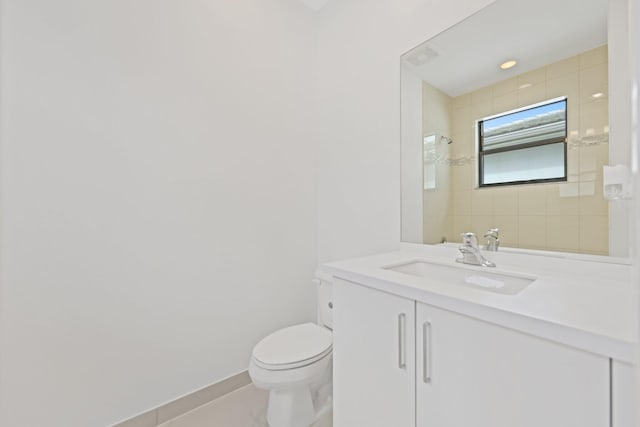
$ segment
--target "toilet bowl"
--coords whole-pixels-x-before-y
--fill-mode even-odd
[[[318,316],[319,324],[311,323],[297,324],[274,332],[261,340],[253,349],[249,367],[250,377],[257,388],[269,391],[269,400],[267,412],[267,421],[270,427],[309,427],[316,421],[330,413],[332,392],[332,330],[330,291],[331,282],[329,278],[320,277],[313,282],[319,285],[318,300]]]

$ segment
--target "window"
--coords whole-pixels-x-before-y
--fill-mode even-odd
[[[479,187],[500,185],[563,181],[567,179],[566,147],[567,127],[567,102],[566,98],[552,100],[507,113],[483,119],[478,122],[479,152]]]

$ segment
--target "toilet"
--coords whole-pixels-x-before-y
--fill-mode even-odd
[[[331,299],[332,291],[332,277],[316,271],[316,278],[312,282],[317,285],[318,297],[317,323],[306,323],[294,325],[275,331],[261,340],[253,349],[249,367],[250,377],[257,388],[270,391],[267,413],[267,421],[270,427],[308,427],[317,421],[330,417],[332,405],[332,305]]]

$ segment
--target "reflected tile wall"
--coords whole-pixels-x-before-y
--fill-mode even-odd
[[[608,255],[608,230],[609,224],[608,205],[602,196],[602,166],[608,163],[608,144],[587,145],[583,144],[569,144],[568,157],[568,182],[477,189],[474,166],[452,166],[452,199],[453,235],[449,237],[449,241],[459,241],[459,233],[470,231],[482,236],[488,226],[501,228],[501,241],[504,246]],[[581,139],[608,132],[608,102],[607,45],[597,48],[467,94],[453,98],[451,111],[454,143],[451,147],[453,158],[475,154],[474,120],[561,96],[568,97],[568,129],[571,139]],[[603,94],[599,99],[591,96],[599,92]]]

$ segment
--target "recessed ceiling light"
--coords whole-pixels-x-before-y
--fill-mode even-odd
[[[600,98],[604,96],[604,93],[600,92],[595,92],[597,93],[592,94],[592,97],[598,99],[596,98]]]
[[[517,61],[513,60],[509,60],[501,64],[500,67],[501,69],[505,70],[509,69],[513,67],[517,64]]]
[[[523,89],[531,87],[533,85],[530,83],[526,83],[521,85],[520,84],[519,89]]]

